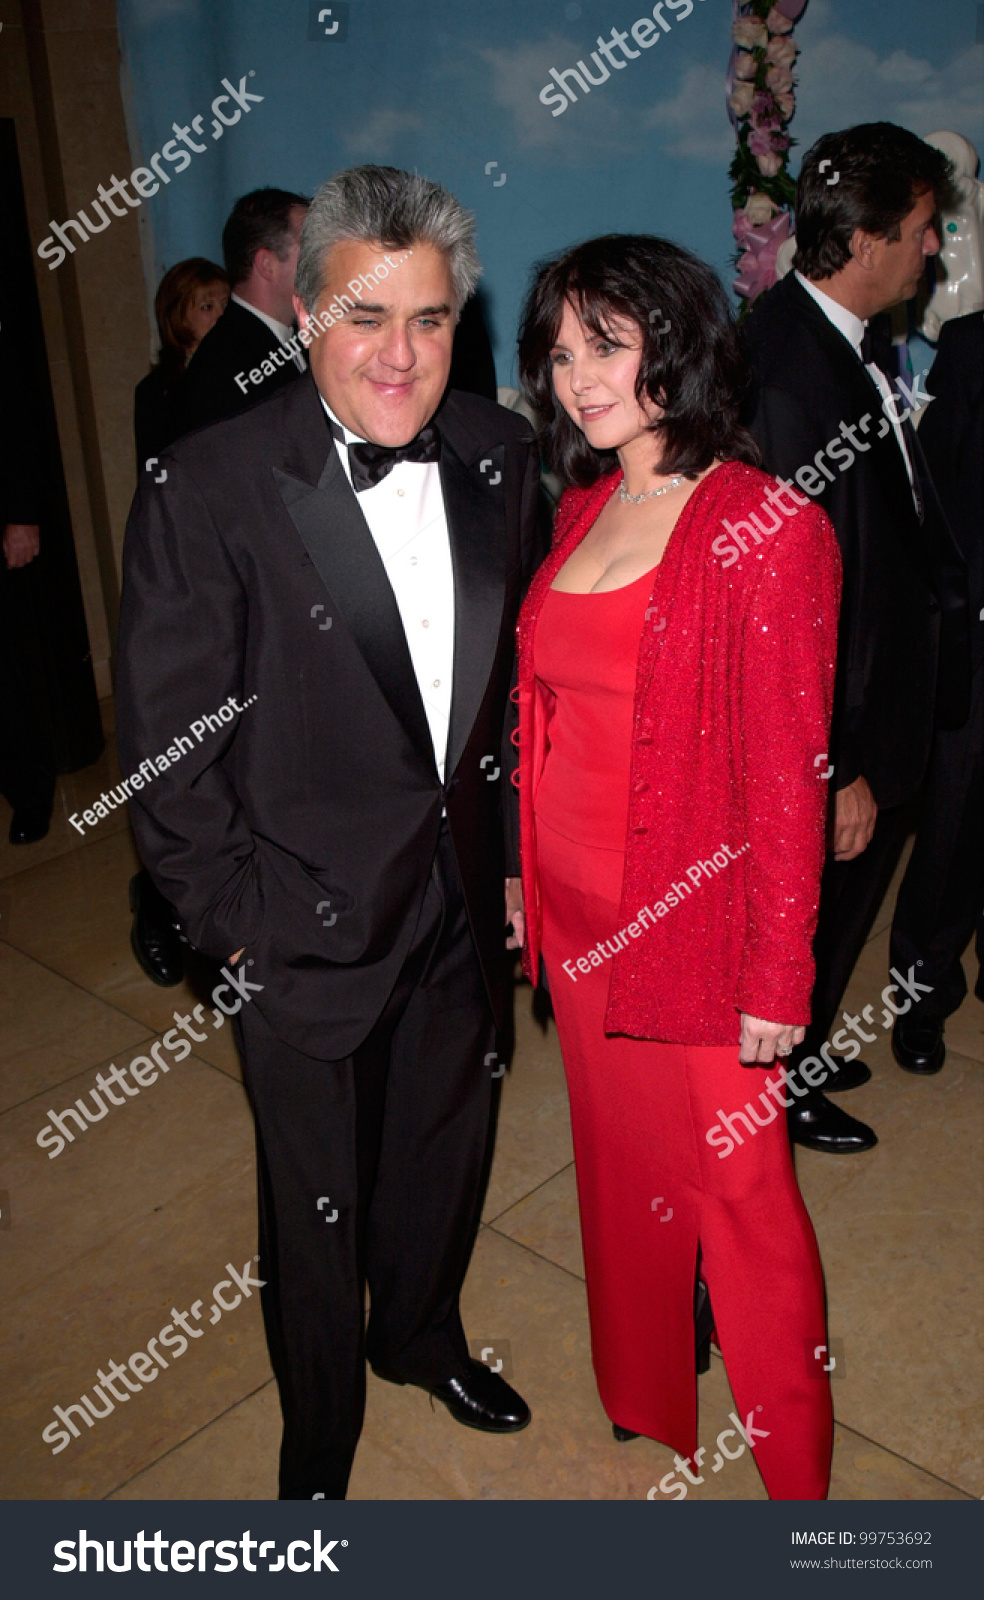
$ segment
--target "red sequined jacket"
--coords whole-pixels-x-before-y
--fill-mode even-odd
[[[827,750],[835,670],[840,584],[840,555],[830,521],[812,502],[799,507],[771,476],[746,465],[729,461],[711,472],[695,490],[677,522],[656,573],[638,653],[625,862],[619,927],[606,930],[604,950],[571,953],[575,979],[578,960],[611,966],[606,1032],[693,1045],[737,1045],[740,1012],[787,1025],[807,1024],[814,971],[812,948],[823,860],[829,769]],[[523,968],[532,980],[539,969],[541,922],[533,800],[547,750],[547,696],[534,677],[533,640],[542,601],[557,572],[588,531],[622,478],[618,470],[586,490],[568,489],[558,509],[553,548],[533,580],[518,623],[518,773],[526,936]]]

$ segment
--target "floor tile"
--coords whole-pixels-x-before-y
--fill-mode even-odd
[[[147,1027],[8,945],[0,941],[0,1112],[74,1076],[81,1069],[105,1060],[111,1052],[133,1046],[148,1036]]]
[[[483,1217],[494,1218],[572,1161],[573,1156],[566,1086],[555,1026],[551,1019],[545,1031],[532,1015],[532,990],[524,984],[515,991],[516,1047],[513,1063],[503,1079],[497,1138]]]
[[[496,1218],[492,1226],[496,1230],[564,1269],[583,1279],[584,1271],[575,1171],[572,1164]]]
[[[174,1013],[188,1015],[199,1002],[207,1007],[218,974],[209,963],[188,961],[189,979],[172,988],[161,988],[148,979],[137,963],[130,945],[129,879],[140,865],[128,832],[112,834],[62,859],[45,862],[18,875],[3,886],[10,897],[9,942],[141,1022],[158,1035],[173,1026]],[[234,1076],[241,1075],[230,1028],[226,1027],[195,1045],[204,1057]]]

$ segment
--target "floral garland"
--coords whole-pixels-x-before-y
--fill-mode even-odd
[[[799,50],[790,35],[808,0],[733,0],[732,49],[728,72],[728,112],[736,132],[737,149],[728,174],[732,181],[733,233],[740,250],[734,288],[742,303],[740,315],[744,315],[754,300],[777,281],[776,259],[780,246],[792,236],[795,184],[788,172],[789,151],[793,141],[786,129],[795,111],[793,67]]]

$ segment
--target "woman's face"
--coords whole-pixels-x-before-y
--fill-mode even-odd
[[[195,291],[185,313],[185,321],[191,337],[188,348],[190,355],[224,312],[229,300],[230,291],[222,282],[217,281],[201,287]]]
[[[608,319],[610,339],[585,328],[573,307],[567,302],[555,344],[550,353],[554,388],[557,398],[595,450],[617,450],[644,434],[662,413],[650,400],[640,406],[635,390],[642,349],[642,336],[638,327],[628,319],[613,315]]]

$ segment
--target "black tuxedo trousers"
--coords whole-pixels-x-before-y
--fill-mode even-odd
[[[279,1041],[254,1005],[237,1017],[244,1076],[256,1120],[259,1189],[261,1294],[268,1342],[284,1415],[279,1497],[343,1499],[362,1424],[366,1389],[366,1356],[381,1372],[429,1386],[466,1373],[469,1357],[457,1303],[478,1221],[494,1065],[494,1024],[465,908],[449,830],[443,826],[411,946],[384,1010],[363,1045],[340,1061],[315,1061]],[[366,1330],[363,1313],[367,1282],[372,1306]]]

